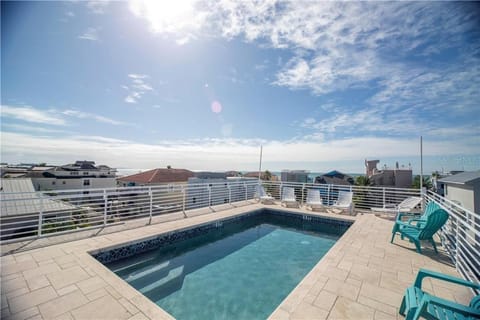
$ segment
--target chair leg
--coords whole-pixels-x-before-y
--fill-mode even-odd
[[[396,234],[396,232],[392,232],[392,235],[390,243],[393,243],[394,238]]]
[[[406,297],[404,296],[402,300],[401,305],[399,309],[399,314],[402,314],[400,315],[405,316],[406,302]]]
[[[433,247],[436,254],[438,254],[437,248],[434,240],[433,239],[432,237],[430,240],[430,241]]]
[[[414,242],[416,247],[416,251],[419,253],[421,253],[421,245],[419,240],[415,240]]]

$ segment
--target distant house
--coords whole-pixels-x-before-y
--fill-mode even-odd
[[[437,181],[444,185],[444,192],[447,199],[457,202],[463,207],[475,213],[480,213],[480,171],[474,171],[470,172],[464,172],[448,176]]]
[[[138,186],[157,185],[170,184],[181,183],[185,183],[191,178],[195,176],[194,172],[184,169],[162,168],[158,168],[135,174],[121,177],[117,179],[117,184],[120,186]]]
[[[315,178],[315,183],[318,184],[324,184],[341,185],[345,185],[349,186],[354,184],[354,180],[352,176],[348,175],[336,170],[334,170],[329,172]]]
[[[260,175],[261,179],[263,180],[278,181],[278,176],[272,173],[270,173],[270,177],[267,176],[267,171],[262,171]],[[249,172],[244,174],[243,177],[246,178],[253,178],[258,179],[259,175],[259,171],[255,171],[253,172]]]
[[[377,160],[365,160],[366,174],[370,181],[372,185],[376,186],[380,186],[402,188],[411,188],[413,180],[412,170],[411,168],[399,167],[398,161],[394,169],[385,167],[381,170],[377,169],[377,164],[381,161]]]
[[[34,186],[37,191],[81,189],[106,188],[112,188],[116,186],[116,169],[103,165],[95,166],[95,161],[76,161],[75,163],[54,167],[33,167],[27,172],[27,177],[31,178]]]

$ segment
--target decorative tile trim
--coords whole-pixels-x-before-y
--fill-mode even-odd
[[[276,210],[265,208],[247,212],[244,214],[220,220],[210,222],[204,225],[196,226],[183,230],[177,230],[145,239],[140,240],[132,243],[127,243],[120,247],[101,249],[91,254],[94,258],[103,264],[109,263],[141,253],[166,246],[177,242],[190,239],[210,232],[252,217],[263,215],[280,216],[300,222],[316,225],[325,225],[337,232],[343,234],[353,223],[353,221],[344,220],[305,214],[300,214],[292,212]]]

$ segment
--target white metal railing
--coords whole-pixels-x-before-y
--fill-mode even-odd
[[[440,232],[440,236],[443,247],[445,248],[456,267],[457,271],[466,279],[476,283],[480,283],[480,214],[468,210],[462,207],[458,204],[439,195],[433,192],[429,191],[424,196],[426,203],[433,201],[437,203],[450,214],[447,222]]]
[[[319,189],[322,200],[325,205],[332,205],[335,200],[337,200],[339,191],[348,191],[353,192],[353,200],[356,209],[362,209],[369,210],[373,207],[385,208],[390,205],[394,205],[398,204],[406,198],[414,196],[422,196],[419,189],[396,188],[388,187],[374,187],[368,186],[317,184],[307,183],[278,182],[263,181],[262,184],[267,193],[276,199],[280,200],[282,195],[282,191],[284,187],[294,187],[296,199],[300,204],[305,204],[308,189]]]
[[[1,193],[1,200],[0,239],[3,243],[24,240],[54,234],[66,233],[124,223],[129,220],[141,218],[148,219],[148,223],[152,223],[152,217],[167,213],[178,212],[185,214],[186,211],[222,205],[231,205],[239,201],[252,200],[255,196],[259,181],[255,179],[248,180],[227,180],[223,182],[201,183],[194,184],[190,183],[150,186],[79,190],[62,190],[28,193]],[[294,188],[297,199],[302,205],[305,201],[308,188],[314,188],[319,190],[326,205],[330,205],[337,199],[339,191],[348,190],[354,193],[353,199],[357,210],[362,209],[368,210],[372,207],[383,207],[389,204],[397,204],[407,197],[420,195],[419,189],[406,189],[352,186],[327,185],[262,181],[264,188],[275,198],[280,200],[283,187],[289,186]]]
[[[43,192],[21,193],[13,193],[1,192],[0,240],[4,243],[26,240],[47,235],[66,233],[122,223],[128,220],[142,218],[148,218],[148,223],[152,223],[152,217],[173,212],[184,212],[200,208],[207,208],[222,205],[232,205],[241,201],[253,200],[258,183],[255,179],[194,184],[177,184],[150,186],[79,190],[59,190]]]

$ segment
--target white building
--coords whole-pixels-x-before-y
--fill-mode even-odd
[[[366,175],[370,180],[371,184],[375,186],[380,186],[402,188],[409,188],[412,186],[413,178],[412,168],[409,166],[408,168],[399,166],[397,161],[395,168],[389,168],[385,167],[381,170],[377,169],[377,164],[381,161],[377,160],[365,160]]]
[[[103,165],[95,166],[95,161],[77,161],[73,164],[69,164],[52,168],[42,171],[30,171],[28,175],[32,180],[34,187],[37,191],[54,190],[83,189],[106,188],[111,188],[116,187],[116,169]]]
[[[473,212],[480,213],[480,171],[475,171],[471,172],[463,172],[440,179],[438,182],[444,184],[444,192],[447,199],[457,202],[463,207]]]

